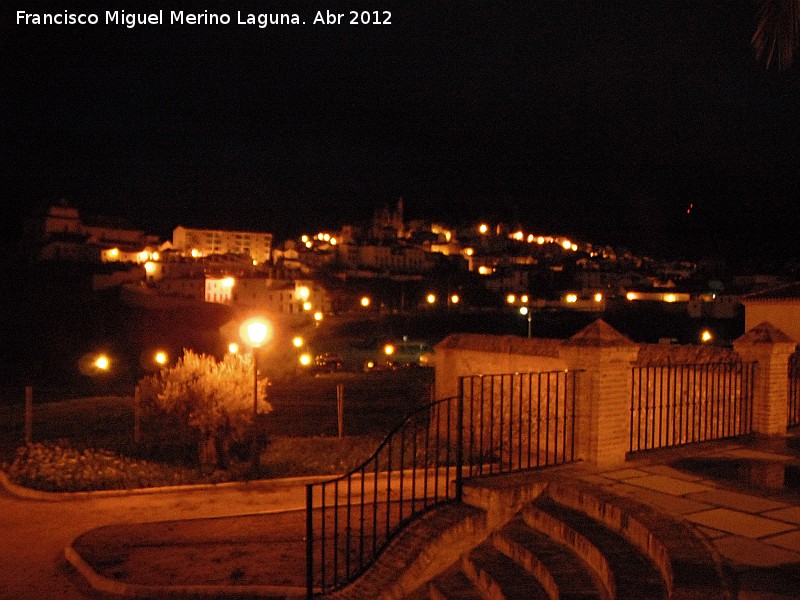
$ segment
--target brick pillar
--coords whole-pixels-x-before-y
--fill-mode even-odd
[[[614,466],[624,463],[630,440],[630,404],[632,369],[631,365],[637,358],[640,347],[602,321],[598,320],[565,342],[560,349],[559,355],[573,369],[586,371],[579,378],[579,387],[576,402],[576,434],[578,438],[577,451],[580,458],[600,467]]]
[[[788,378],[788,364],[790,355],[794,352],[797,343],[770,323],[763,322],[733,342],[734,348],[744,362],[757,361],[753,386],[753,432],[765,435],[776,435],[785,434],[787,428],[789,383]]]

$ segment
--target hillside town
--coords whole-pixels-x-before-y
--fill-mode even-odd
[[[24,240],[24,255],[28,260],[93,264],[92,289],[120,288],[129,299],[155,305],[183,300],[223,304],[241,308],[258,307],[272,313],[299,318],[354,311],[403,312],[440,304],[461,312],[499,308],[601,312],[614,305],[639,302],[668,304],[694,318],[733,319],[741,317],[743,297],[791,282],[792,274],[730,273],[722,261],[659,260],[625,249],[551,232],[534,231],[504,223],[477,222],[460,225],[406,219],[402,199],[375,212],[370,224],[348,224],[339,229],[307,233],[296,239],[278,240],[267,231],[237,231],[176,225],[170,239],[162,239],[120,219],[85,214],[65,199],[48,205],[30,219]]]

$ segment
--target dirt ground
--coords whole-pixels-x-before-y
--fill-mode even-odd
[[[72,545],[94,570],[105,577],[127,583],[150,585],[242,585],[305,586],[305,510],[261,515],[109,526],[85,532]]]

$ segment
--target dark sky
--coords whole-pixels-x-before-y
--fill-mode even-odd
[[[560,232],[649,251],[694,254],[797,256],[799,156],[798,70],[764,71],[748,46],[758,14],[753,0],[618,2],[567,1],[402,1],[190,2],[107,3],[66,1],[59,3],[12,2],[2,13],[0,36],[2,87],[2,191],[13,217],[30,211],[43,199],[66,197],[84,211],[125,217],[151,231],[167,235],[177,224],[269,230],[283,237],[370,216],[374,209],[403,196],[409,217],[458,219],[501,218],[542,232]],[[227,12],[235,22],[227,26],[118,26],[102,24],[107,9]],[[391,10],[391,26],[311,26],[315,11],[363,9]],[[60,12],[98,12],[98,26],[23,26],[15,24],[15,11]],[[237,11],[298,12],[308,25],[259,28],[235,25]]]

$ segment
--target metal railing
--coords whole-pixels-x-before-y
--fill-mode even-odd
[[[460,477],[458,448],[461,444],[461,428],[458,421],[461,398],[453,396],[422,407],[411,413],[402,424],[392,431],[365,463],[343,476],[323,482],[306,485],[306,577],[308,596],[337,589],[354,580],[370,566],[389,542],[410,520],[433,507],[460,499]]]
[[[575,457],[575,403],[578,371],[552,371],[463,377],[461,382],[464,405],[464,459],[465,471],[468,476],[477,476],[521,470],[571,462]]]
[[[340,589],[364,573],[397,534],[416,517],[436,506],[462,500],[463,477],[501,473],[569,462],[575,459],[575,405],[577,371],[460,377],[458,396],[437,401],[416,410],[392,431],[365,463],[343,476],[306,486],[306,584],[308,597]]]
[[[663,366],[633,367],[630,412],[630,452],[634,452],[744,435],[752,431],[754,362],[722,362],[716,363],[682,364]]]
[[[788,372],[788,427],[797,427],[800,423],[800,352],[796,352],[790,356]]]

